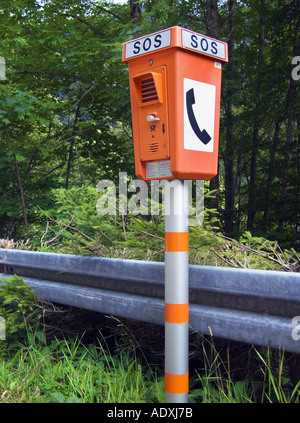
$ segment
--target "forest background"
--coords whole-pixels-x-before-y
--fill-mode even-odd
[[[223,67],[222,82],[219,170],[218,176],[205,183],[206,197],[205,201],[206,215],[204,225],[227,237],[256,236],[278,241],[281,248],[299,250],[300,112],[299,68],[300,58],[300,0],[221,0],[158,0],[117,2],[92,0],[0,0],[0,55],[6,59],[6,80],[0,82],[0,238],[29,241],[33,247],[51,250],[68,238],[62,251],[106,255],[116,254],[115,241],[122,232],[124,241],[131,241],[127,232],[130,225],[144,225],[131,216],[103,218],[96,213],[97,192],[96,185],[101,179],[109,179],[118,184],[119,172],[127,172],[129,180],[135,179],[134,167],[128,70],[121,60],[122,44],[132,38],[177,25],[220,39],[229,44],[229,63]],[[163,231],[156,221],[152,228],[140,226],[143,234],[152,234],[146,239],[163,241]]]

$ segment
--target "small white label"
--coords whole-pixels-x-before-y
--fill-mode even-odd
[[[203,35],[192,32],[186,30],[182,30],[182,45],[187,48],[218,58],[222,59],[226,59],[226,54],[225,43],[218,40],[207,37]]]
[[[167,161],[147,162],[146,165],[146,178],[156,178],[171,177],[172,175],[170,165],[170,160],[165,160]]]
[[[171,29],[163,31],[150,35],[136,39],[130,42],[126,43],[125,48],[125,57],[126,59],[134,57],[151,52],[167,47],[171,46]]]

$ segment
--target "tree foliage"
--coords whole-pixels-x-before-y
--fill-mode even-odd
[[[300,55],[300,29],[299,0],[196,1],[158,0],[118,2],[94,0],[0,0],[0,54],[6,59],[8,78],[0,83],[0,235],[18,239],[35,237],[44,233],[47,219],[40,210],[50,210],[58,206],[53,193],[63,189],[68,191],[83,186],[95,187],[100,179],[118,180],[118,172],[125,171],[134,178],[129,89],[127,66],[121,62],[122,43],[134,36],[142,35],[174,25],[179,25],[204,34],[216,34],[229,45],[230,63],[224,66],[221,108],[219,177],[214,185],[217,195],[213,207],[218,209],[221,231],[227,235],[238,237],[247,230],[258,236],[263,235],[284,245],[299,248],[299,225],[300,115],[299,81],[292,77],[292,58]]]

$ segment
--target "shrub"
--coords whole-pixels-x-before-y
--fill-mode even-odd
[[[17,339],[24,338],[27,332],[27,318],[34,309],[35,296],[28,284],[24,282],[23,278],[15,275],[10,277],[7,279],[0,279],[0,316],[4,319],[5,323],[6,340],[11,342]]]

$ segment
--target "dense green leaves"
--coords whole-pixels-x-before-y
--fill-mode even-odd
[[[26,335],[27,324],[26,319],[33,310],[34,306],[35,296],[30,287],[24,281],[21,277],[15,275],[10,277],[7,279],[0,279],[0,313],[1,319],[4,319],[5,325],[5,334],[7,340],[12,341],[16,338]],[[4,346],[0,344],[0,350]]]
[[[122,3],[96,0],[0,0],[0,55],[6,59],[8,78],[0,83],[0,235],[21,238],[35,236],[47,222],[38,209],[49,210],[54,205],[53,189],[86,186],[95,187],[98,181],[105,178],[117,182],[119,171],[126,171],[130,177],[134,176],[129,89],[127,67],[121,60],[122,44],[132,36],[142,35],[173,25],[180,25],[202,33],[211,33],[211,7],[218,6],[218,28],[213,29],[219,38],[230,43],[230,63],[224,66],[221,109],[219,182],[220,200],[218,204],[221,230],[227,234],[238,236],[247,229],[256,235],[264,234],[290,246],[298,246],[299,222],[299,173],[300,105],[299,82],[292,79],[292,57],[300,55],[299,0],[274,1],[256,0],[197,1],[155,0],[140,2],[140,14],[134,17],[129,2]]]

